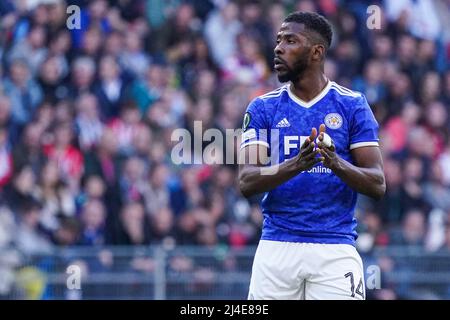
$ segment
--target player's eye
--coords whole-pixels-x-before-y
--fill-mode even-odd
[[[276,44],[278,44],[282,41],[279,39],[278,39],[276,40]]]
[[[288,43],[290,44],[294,44],[297,43],[293,40],[288,40]]]

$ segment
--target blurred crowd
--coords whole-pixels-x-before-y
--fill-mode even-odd
[[[237,186],[237,167],[233,165],[174,165],[171,159],[173,129],[184,128],[193,133],[193,121],[202,121],[203,130],[216,128],[222,131],[240,127],[247,104],[255,97],[279,86],[272,65],[275,36],[285,16],[295,10],[320,12],[333,23],[334,38],[325,67],[326,76],[340,84],[365,94],[379,123],[387,186],[387,195],[378,203],[362,196],[358,204],[359,233],[358,248],[366,255],[379,246],[420,246],[431,252],[450,250],[450,143],[449,139],[450,81],[450,0],[387,0],[383,1],[323,0],[319,1],[305,0],[256,1],[252,0],[113,0],[74,1],[42,0],[24,1],[1,0],[0,5],[0,248],[14,248],[25,256],[50,253],[55,246],[87,246],[167,244],[239,247],[258,243],[262,219],[258,197],[247,200],[240,195]],[[379,28],[368,29],[368,5],[381,7]],[[70,4],[80,7],[80,28],[76,27],[77,18],[65,11]],[[134,264],[135,269],[153,269],[145,261]],[[223,150],[223,155],[237,151],[233,147]],[[397,293],[382,291],[386,298]]]

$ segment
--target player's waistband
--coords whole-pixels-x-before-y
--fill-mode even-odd
[[[346,244],[350,245],[355,246],[355,237],[351,235],[332,233],[320,233],[298,232],[299,231],[292,232],[288,232],[279,230],[264,228],[263,229],[261,240],[266,240],[286,242],[309,243],[334,244]]]

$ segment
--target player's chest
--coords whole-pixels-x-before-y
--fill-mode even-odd
[[[326,106],[306,108],[295,105],[290,105],[284,108],[279,108],[272,118],[271,125],[272,136],[274,135],[278,136],[279,141],[283,146],[290,145],[294,145],[301,146],[302,143],[310,134],[313,127],[318,131],[321,124],[325,124],[326,132],[333,140],[338,150],[344,150],[348,148],[349,144],[349,124],[343,111],[339,107]]]

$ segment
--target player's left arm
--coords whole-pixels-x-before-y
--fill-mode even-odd
[[[340,157],[335,151],[334,142],[330,147],[326,147],[319,142],[318,146],[323,157],[323,165],[329,168],[340,178],[355,191],[366,195],[378,200],[382,198],[385,193],[386,189],[382,158],[380,150],[378,146],[368,146],[356,148],[351,150],[351,154],[355,164],[353,164]],[[321,124],[319,131],[319,141],[323,140],[323,134],[325,131],[325,125]]]

